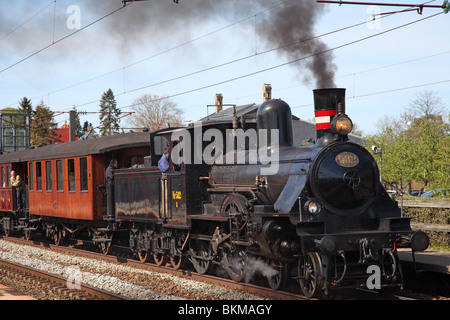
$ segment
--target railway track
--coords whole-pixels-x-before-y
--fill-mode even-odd
[[[225,288],[259,296],[266,299],[289,300],[310,300],[302,295],[294,293],[282,291],[276,291],[270,288],[245,282],[238,282],[212,275],[201,275],[190,269],[175,269],[169,266],[160,266],[150,263],[144,263],[133,259],[131,250],[125,247],[113,247],[113,255],[105,255],[102,253],[90,251],[72,246],[58,246],[41,241],[36,239],[32,241],[21,238],[7,237],[3,237],[3,240],[22,245],[30,245],[48,248],[59,253],[70,254],[81,256],[85,258],[90,258],[105,261],[111,263],[117,263],[135,268],[161,273],[170,274],[175,276],[216,286],[220,286]],[[76,246],[82,245],[86,247],[87,241],[76,241]],[[67,279],[63,279],[65,286]]]
[[[49,290],[56,296],[63,298],[61,299],[80,300],[129,300],[128,298],[82,283],[75,283],[70,279],[52,274],[26,266],[21,265],[16,263],[0,259],[0,274],[6,278],[22,283],[26,286],[32,286],[39,290]]]
[[[190,269],[175,269],[170,266],[158,266],[149,262],[143,263],[132,258],[131,249],[124,247],[113,247],[113,255],[104,255],[103,253],[84,250],[88,242],[84,241],[79,241],[75,242],[77,247],[73,246],[58,246],[37,240],[29,241],[21,238],[3,237],[4,240],[22,245],[29,245],[47,248],[62,254],[67,254],[79,256],[127,266],[134,268],[172,275],[183,278],[195,281],[223,287],[231,290],[235,290],[259,296],[266,299],[283,300],[311,300],[295,292],[277,291],[263,285],[242,282],[238,282],[212,275],[201,275]],[[337,300],[346,299],[388,300],[409,299],[404,297],[391,297],[378,295],[355,290],[355,292],[337,296]],[[127,299],[113,294],[109,295],[101,290],[99,294],[91,293],[93,297],[99,299]],[[52,277],[61,278],[57,280],[67,291],[67,279],[57,277],[52,275]],[[91,290],[95,290],[95,288],[90,288],[86,285],[86,291]],[[78,245],[82,245],[81,249]]]

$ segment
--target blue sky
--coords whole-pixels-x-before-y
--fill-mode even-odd
[[[278,45],[265,40],[257,31],[268,24],[275,29],[284,21],[274,21],[270,18],[286,5],[298,2],[306,3],[319,12],[312,28],[316,36],[358,24],[359,26],[318,38],[330,48],[334,48],[332,62],[338,67],[334,77],[336,85],[347,89],[347,113],[365,134],[375,133],[377,121],[384,117],[398,117],[420,91],[432,90],[443,99],[445,105],[450,107],[450,43],[447,36],[450,14],[443,14],[394,30],[389,30],[435,14],[442,10],[425,8],[422,15],[412,12],[395,14],[367,24],[371,12],[367,6],[319,4],[312,0],[255,0],[250,3],[234,0],[207,1],[197,0],[181,0],[178,5],[169,0],[154,0],[134,3],[92,25],[87,25],[123,6],[120,0],[39,0],[20,0],[0,3],[0,107],[15,107],[24,96],[31,98],[34,106],[41,100],[55,112],[71,110],[74,106],[78,111],[95,112],[99,110],[99,100],[103,92],[111,88],[115,94],[118,105],[123,111],[132,111],[128,106],[143,94],[169,96],[183,110],[186,121],[194,121],[207,115],[207,105],[214,104],[214,94],[222,93],[225,104],[261,103],[263,83],[271,83],[274,97],[286,100],[295,115],[306,120],[314,118],[312,90],[316,88],[314,81],[305,82],[303,76],[308,73],[304,63],[288,63],[291,59],[274,49]],[[75,14],[66,10],[73,4],[80,9],[80,26],[86,28],[73,35],[66,22]],[[91,114],[80,118],[98,125],[98,115]],[[67,120],[68,114],[64,113],[55,117],[60,126]],[[384,12],[397,10],[391,7],[374,7]],[[298,21],[291,23],[293,29],[303,28]],[[349,43],[371,36],[375,37],[355,43]]]

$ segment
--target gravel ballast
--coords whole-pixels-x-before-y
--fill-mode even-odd
[[[80,282],[137,300],[173,300],[177,299],[216,300],[248,300],[263,299],[258,296],[183,278],[172,275],[134,268],[125,265],[110,263],[104,261],[59,253],[46,249],[30,246],[19,245],[0,239],[0,258],[6,260],[31,267],[64,277],[70,278],[71,282],[67,286],[75,286]],[[55,297],[42,297],[38,299],[55,299]]]

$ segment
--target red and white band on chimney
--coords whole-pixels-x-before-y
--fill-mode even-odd
[[[316,130],[330,129],[331,119],[337,114],[337,110],[335,109],[333,110],[323,110],[315,111]]]

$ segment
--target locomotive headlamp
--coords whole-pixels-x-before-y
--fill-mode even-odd
[[[345,135],[349,134],[352,130],[353,128],[353,124],[349,117],[348,116],[344,114],[339,114],[332,120],[331,125],[331,130],[335,133],[337,133],[341,135]]]
[[[309,213],[313,215],[317,215],[320,211],[321,210],[321,206],[316,202],[313,200],[308,200],[305,204],[304,206],[305,208]]]

